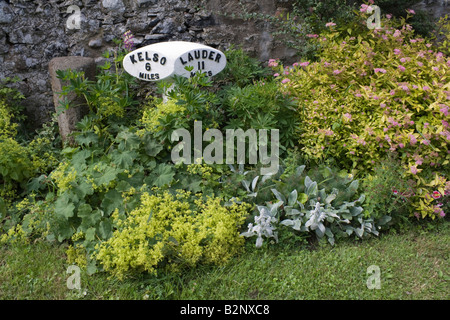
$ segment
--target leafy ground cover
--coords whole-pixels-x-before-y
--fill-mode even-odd
[[[82,72],[60,71],[58,76],[68,82],[61,94],[75,93],[84,99],[89,109],[68,142],[61,142],[54,121],[33,135],[24,134],[19,93],[7,86],[0,88],[0,237],[6,286],[1,287],[6,298],[15,292],[17,297],[92,298],[206,299],[211,298],[293,299],[298,298],[442,298],[447,292],[448,235],[450,136],[448,120],[450,99],[448,41],[437,43],[417,35],[408,20],[416,14],[410,10],[401,19],[386,15],[382,20],[383,29],[367,28],[368,4],[364,4],[347,23],[328,21],[315,33],[305,35],[316,55],[309,61],[306,56],[290,67],[273,58],[263,65],[235,47],[227,51],[228,67],[214,80],[199,73],[188,79],[174,76],[172,85],[164,81],[144,95],[136,79],[124,72],[121,61],[130,48],[130,34],[104,57],[108,60],[99,70],[96,81],[87,80]],[[279,130],[278,172],[262,175],[263,163],[251,164],[252,151],[245,155],[245,164],[228,165],[216,150],[217,161],[176,162],[173,156],[179,149],[173,133],[193,136],[200,122],[209,138],[215,137],[212,132],[231,130]],[[62,270],[72,263],[83,269],[84,290],[66,292]],[[369,266],[378,266],[383,274],[380,290],[367,290],[364,280]],[[412,223],[418,223],[418,228],[396,234]],[[265,140],[264,147],[271,150],[277,142]],[[433,232],[419,233],[426,226],[436,226]],[[182,152],[197,154],[191,145]],[[65,101],[58,112],[71,107]]]

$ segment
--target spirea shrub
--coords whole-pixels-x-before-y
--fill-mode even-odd
[[[244,238],[239,235],[239,229],[245,219],[249,204],[236,204],[226,207],[221,204],[220,198],[209,198],[205,200],[191,195],[187,192],[180,190],[174,195],[168,192],[158,195],[142,194],[142,204],[125,217],[120,215],[117,210],[113,214],[114,222],[117,229],[109,240],[101,243],[97,247],[96,259],[102,264],[103,268],[119,278],[123,278],[130,271],[145,271],[154,273],[164,265],[174,270],[184,267],[193,267],[200,263],[219,265],[223,264],[240,251],[244,243]]]
[[[355,37],[348,35],[344,37],[335,30],[335,24],[329,23],[327,31],[311,39],[321,46],[318,62],[301,61],[291,66],[277,65],[274,69],[282,91],[296,98],[298,103],[298,116],[302,124],[302,133],[297,137],[302,151],[309,159],[322,160],[332,157],[338,160],[341,166],[365,174],[371,172],[376,164],[388,154],[395,154],[400,159],[404,177],[415,181],[415,191],[411,198],[412,212],[423,217],[445,216],[431,196],[435,191],[444,196],[449,190],[448,175],[450,130],[449,122],[450,102],[450,59],[442,53],[435,51],[433,45],[421,38],[416,37],[412,28],[403,20],[397,27],[387,19],[382,19],[382,29],[369,29]],[[361,13],[361,23],[364,24],[369,14]]]

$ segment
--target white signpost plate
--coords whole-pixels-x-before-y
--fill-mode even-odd
[[[150,81],[158,81],[172,76],[175,74],[186,77],[192,77],[198,70],[211,77],[222,71],[226,65],[226,57],[221,51],[205,45],[195,43],[180,41],[174,41],[172,42],[162,42],[143,47],[129,53],[125,56],[123,61],[124,69],[131,75],[141,80]],[[188,71],[184,68],[188,66],[192,67],[193,71]]]

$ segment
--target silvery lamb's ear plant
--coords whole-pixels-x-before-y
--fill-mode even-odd
[[[364,193],[355,201],[347,201],[337,200],[340,191],[334,187],[328,194],[325,187],[319,190],[318,186],[324,181],[314,181],[307,175],[303,184],[285,194],[275,188],[270,189],[277,200],[275,203],[269,202],[267,206],[257,206],[260,215],[255,218],[255,224],[249,224],[249,230],[241,235],[248,237],[257,236],[257,247],[262,246],[262,237],[274,237],[274,231],[279,224],[290,227],[296,232],[306,232],[314,234],[319,240],[326,236],[329,243],[334,245],[336,237],[347,237],[354,234],[360,238],[373,234],[378,236],[377,227],[388,222],[390,217],[384,217],[376,224],[373,219],[364,218],[362,205],[365,199]],[[345,183],[346,189],[341,191],[345,194],[354,196],[358,187],[358,180],[350,181]],[[256,196],[255,190],[258,179],[254,178],[251,184],[247,181],[244,186],[249,194]],[[299,177],[303,173],[305,166],[297,167],[295,175]]]
[[[274,204],[268,204],[268,206],[256,206],[259,212],[259,216],[255,216],[254,220],[255,224],[249,223],[247,232],[241,233],[242,236],[249,237],[257,236],[256,245],[257,248],[261,247],[263,242],[263,236],[267,238],[274,238],[278,242],[276,227],[274,224],[277,224],[279,219],[278,214],[278,210],[282,203],[278,202]]]

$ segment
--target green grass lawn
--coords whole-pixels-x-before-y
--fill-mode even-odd
[[[0,249],[0,299],[88,299],[92,300],[115,299],[156,299],[219,300],[262,299],[266,300],[311,299],[397,299],[446,300],[450,298],[449,280],[450,222],[446,222],[427,230],[423,227],[411,227],[401,233],[391,232],[368,240],[339,242],[334,247],[322,245],[315,249],[274,247],[256,250],[249,243],[245,252],[224,267],[201,267],[179,274],[161,274],[157,277],[146,275],[141,275],[121,281],[108,279],[108,275],[100,273],[90,276],[82,272],[81,290],[68,290],[66,281],[69,276],[66,272],[68,265],[65,259],[65,247],[42,243],[8,246]],[[380,289],[368,289],[367,284],[367,268],[374,264],[380,268]]]

